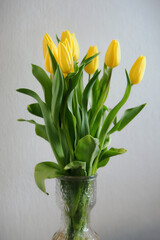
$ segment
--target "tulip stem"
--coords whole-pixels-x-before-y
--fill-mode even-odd
[[[102,95],[103,96],[98,96],[100,97],[100,101],[98,103],[96,108],[92,113],[92,117],[90,123],[90,128],[91,130],[94,124],[94,122],[98,113],[102,107],[108,95],[110,84],[111,77],[112,73],[112,71],[110,68],[109,70],[108,78],[105,85],[105,87],[102,83],[102,87],[104,87],[104,91]]]
[[[73,149],[70,137],[70,133],[69,133],[67,128],[66,127],[65,120],[65,116],[67,104],[68,92],[64,98],[63,106],[62,111],[62,122],[64,130],[65,133],[68,146],[71,156],[72,161],[74,157]]]

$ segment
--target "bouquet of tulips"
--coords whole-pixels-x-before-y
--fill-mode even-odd
[[[98,168],[104,167],[113,156],[127,152],[123,147],[119,149],[114,147],[109,148],[111,141],[111,135],[117,131],[123,130],[134,117],[144,108],[145,104],[125,110],[120,119],[117,119],[117,114],[129,97],[133,85],[139,83],[142,79],[145,71],[146,59],[144,56],[140,56],[133,65],[129,73],[125,71],[127,83],[126,89],[123,97],[112,109],[105,105],[106,100],[109,92],[112,72],[115,67],[119,65],[121,56],[119,43],[118,40],[112,40],[106,52],[102,76],[100,76],[99,65],[99,54],[96,46],[91,46],[81,62],[78,62],[80,52],[78,43],[74,33],[71,34],[68,30],[62,32],[61,39],[57,37],[58,45],[58,49],[48,34],[45,34],[43,40],[43,53],[45,61],[45,68],[49,74],[49,76],[40,66],[32,65],[32,72],[34,76],[42,86],[44,94],[44,100],[35,92],[29,89],[23,88],[16,90],[19,92],[30,96],[37,101],[27,106],[27,110],[32,114],[40,118],[44,119],[44,124],[38,123],[34,120],[19,119],[19,121],[25,121],[34,124],[36,134],[50,143],[52,150],[58,163],[52,161],[38,163],[35,168],[35,180],[37,185],[43,192],[47,194],[44,181],[45,179],[56,178],[63,176],[91,176],[96,174]],[[83,234],[81,236],[82,230],[87,220],[87,208],[89,200],[89,196],[90,186],[85,186],[81,183],[73,183],[68,185],[62,184],[61,188],[64,190],[63,198],[68,207],[65,208],[66,214],[69,218],[67,225],[67,239],[81,240],[85,238]],[[84,69],[88,74],[88,83],[84,87],[83,78]],[[69,194],[66,193],[69,187]],[[67,209],[70,209],[68,213]]]
[[[102,76],[100,78],[99,63],[99,54],[96,46],[90,46],[89,50],[80,63],[78,61],[80,52],[78,43],[74,33],[71,34],[68,30],[62,32],[60,40],[57,35],[58,49],[50,37],[46,32],[43,39],[43,52],[45,63],[45,68],[50,75],[49,75],[40,67],[36,65],[32,65],[32,72],[34,76],[42,86],[44,94],[44,100],[35,92],[29,89],[21,88],[16,91],[30,96],[37,101],[27,106],[27,110],[34,115],[44,119],[44,124],[38,123],[34,120],[19,119],[19,121],[26,121],[35,125],[35,131],[37,135],[49,142],[56,158],[57,162],[42,162],[36,165],[35,170],[35,180],[37,185],[43,192],[47,193],[45,188],[44,179],[55,178],[66,175],[90,176],[95,174],[98,168],[103,167],[107,164],[111,157],[127,152],[124,148],[109,148],[111,141],[111,135],[117,131],[123,130],[134,117],[144,108],[145,104],[130,109],[126,109],[121,118],[117,120],[117,114],[129,97],[133,85],[139,83],[143,77],[146,63],[146,57],[140,56],[133,65],[129,73],[125,71],[127,82],[126,89],[124,95],[114,108],[109,108],[105,104],[109,91],[112,72],[115,67],[119,65],[121,57],[120,46],[118,40],[112,40],[106,52]],[[89,74],[87,86],[83,85],[83,75],[84,70]]]

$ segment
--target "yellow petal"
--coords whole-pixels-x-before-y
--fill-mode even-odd
[[[111,68],[113,68],[119,65],[121,58],[121,53],[120,46],[118,40],[112,40],[112,41],[109,46],[106,52],[105,59],[105,64]]]
[[[68,44],[67,41],[68,41],[66,38],[65,44],[61,42],[59,43],[58,48],[58,62],[61,69],[63,73],[67,73],[65,74],[69,73],[73,71],[73,59],[69,50],[68,47],[70,48],[69,46],[65,46],[66,43],[66,45]]]
[[[53,73],[51,61],[50,60],[49,53],[47,50],[45,58],[45,68],[49,73]]]
[[[96,56],[85,68],[85,70],[88,74],[92,74],[98,69],[99,65],[99,56]],[[86,59],[90,57],[91,57],[97,53],[98,53],[98,50],[96,45],[94,46],[90,46],[90,48],[88,50],[87,54]]]
[[[74,33],[71,34],[74,42],[74,46],[75,50],[74,53],[73,60],[76,61],[80,58],[79,57],[80,52],[78,43]]]
[[[50,73],[54,72],[52,70],[52,65],[50,59],[48,50],[47,45],[47,43],[49,47],[57,62],[58,62],[58,50],[56,46],[53,42],[50,36],[46,33],[44,36],[43,41],[43,53],[45,61],[45,69]]]
[[[53,42],[49,34],[46,33],[43,38],[43,54],[45,59],[46,53],[48,51],[47,47],[47,43],[49,46],[51,42],[52,43]]]
[[[132,67],[129,73],[130,80],[132,84],[138,84],[142,79],[143,78],[146,66],[146,57],[144,56],[140,56],[135,62]]]
[[[61,42],[64,42],[66,38],[68,40],[72,54],[73,57],[74,55],[75,50],[74,47],[74,43],[71,33],[67,30],[66,30],[62,32],[61,38]]]

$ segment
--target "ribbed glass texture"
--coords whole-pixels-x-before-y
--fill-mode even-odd
[[[90,224],[90,212],[96,202],[96,175],[89,177],[81,177],[67,176],[56,179],[56,200],[57,204],[61,210],[62,214],[61,215],[61,223],[60,228],[53,236],[52,240],[99,240],[98,235],[91,229]]]

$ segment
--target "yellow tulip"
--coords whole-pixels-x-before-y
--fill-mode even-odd
[[[72,35],[72,37],[74,44],[74,53],[73,60],[76,61],[78,60],[80,52],[78,43],[74,33],[70,34]]]
[[[71,34],[68,30],[66,30],[62,32],[61,38],[61,42],[64,42],[67,38],[72,54],[72,56],[74,56],[75,50],[74,45],[74,41]]]
[[[73,58],[71,50],[70,45],[67,39],[66,38],[64,42],[59,42],[58,47],[58,63],[60,67],[62,72],[64,73],[62,74],[67,74],[71,72],[73,72]]]
[[[98,69],[99,65],[99,56],[96,56],[85,68],[85,70],[88,74],[92,74]],[[96,45],[94,46],[90,46],[90,48],[88,50],[87,54],[86,59],[90,57],[91,57],[97,53],[98,53],[98,50]]]
[[[142,79],[143,78],[146,66],[146,57],[144,56],[140,56],[135,62],[132,67],[129,73],[130,80],[132,84],[138,84]]]
[[[47,45],[47,43],[56,60],[58,63],[58,50],[56,46],[53,42],[50,36],[46,33],[44,36],[43,41],[43,53],[45,61],[45,68],[49,73],[53,73],[52,66],[50,59],[48,50]]]
[[[113,68],[119,65],[121,58],[121,53],[120,46],[118,40],[112,40],[112,41],[109,46],[106,53],[105,58],[105,64],[111,68]]]

